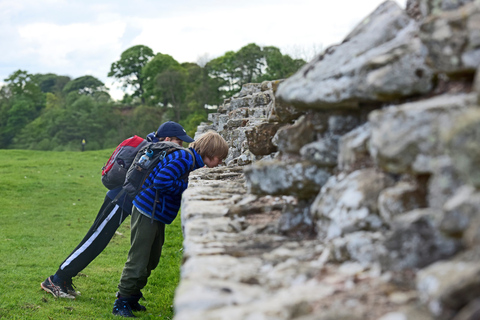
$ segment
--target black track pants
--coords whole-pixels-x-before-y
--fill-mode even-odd
[[[111,239],[120,225],[130,213],[125,211],[117,204],[113,204],[111,199],[107,196],[106,196],[103,204],[99,211],[97,216],[93,224],[83,239],[79,244],[60,266],[56,273],[60,277],[63,279],[70,279],[77,275],[77,273],[81,271],[103,251]]]

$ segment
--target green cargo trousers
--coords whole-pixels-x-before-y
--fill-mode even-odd
[[[148,278],[153,270],[157,267],[160,258],[165,236],[165,224],[155,220],[152,223],[151,218],[143,214],[134,206],[132,211],[131,220],[131,247],[129,251],[127,260],[124,267],[118,287],[118,294],[123,297],[127,298],[131,296],[138,296],[147,283]]]

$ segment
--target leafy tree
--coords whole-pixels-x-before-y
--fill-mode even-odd
[[[60,145],[58,139],[54,138],[56,132],[62,129],[59,121],[65,112],[65,109],[47,109],[46,112],[28,124],[18,133],[14,137],[12,144],[14,148],[40,150],[52,150],[56,148]]]
[[[7,84],[12,95],[19,96],[23,96],[30,100],[36,104],[41,104],[44,97],[40,88],[35,80],[33,76],[26,71],[20,70],[16,70],[11,76],[4,80]]]
[[[303,66],[306,62],[301,59],[293,59],[288,55],[283,55],[277,47],[271,46],[263,47],[263,51],[266,63],[266,72],[262,75],[261,80],[275,80],[284,79],[290,76]]]
[[[164,114],[164,109],[160,109],[154,106],[139,105],[134,108],[129,112],[128,117],[122,117],[121,121],[121,125],[117,131],[117,139],[119,139],[115,145],[117,144],[127,137],[135,134],[144,137],[148,134],[158,129],[159,125],[167,120]]]
[[[119,79],[123,84],[124,89],[130,88],[134,91],[132,95],[141,98],[143,104],[145,103],[144,94],[144,77],[142,73],[143,68],[150,60],[154,55],[153,50],[146,46],[142,45],[136,45],[124,51],[121,55],[120,60],[112,64],[110,72],[108,73],[108,77],[113,77]]]
[[[171,106],[174,111],[174,121],[179,122],[181,118],[181,112],[183,108],[185,100],[185,89],[186,73],[183,68],[179,67],[175,68],[171,67],[158,75],[156,79],[158,88],[158,91],[163,98],[162,103],[166,106]]]
[[[146,106],[141,106],[136,108],[133,114],[133,118],[135,126],[135,131],[137,135],[145,136],[149,133],[154,131],[158,129],[158,126],[167,120],[164,117],[164,113],[159,112],[158,108],[154,107]]]
[[[103,82],[92,76],[86,75],[75,79],[67,83],[63,89],[63,93],[66,94],[65,102],[66,106],[74,104],[74,102],[84,96],[88,96],[99,102],[107,102],[111,100],[111,98],[108,92],[108,88],[106,88]]]
[[[240,85],[248,83],[254,82],[261,76],[262,72],[264,54],[261,47],[253,43],[251,43],[241,48],[235,55],[235,70],[236,70]]]
[[[205,67],[210,77],[217,80],[219,87],[220,91],[224,92],[222,98],[226,98],[232,95],[237,92],[241,89],[237,75],[236,68],[236,57],[235,52],[231,51],[227,51],[223,56],[214,59],[207,63]]]
[[[225,92],[223,99],[233,95],[240,90],[243,84],[254,82],[258,80],[261,76],[264,65],[264,55],[261,47],[253,43],[251,43],[243,47],[237,52],[230,51],[225,53],[225,55],[212,60],[206,64],[206,68],[210,76],[218,80],[221,86],[220,90]]]
[[[153,106],[154,105],[167,106],[169,98],[164,96],[166,90],[160,90],[157,79],[159,75],[167,70],[171,69],[180,68],[180,64],[172,57],[169,55],[157,53],[153,59],[146,64],[142,72],[144,79],[144,84],[145,90],[143,102],[147,101],[148,104]]]
[[[186,83],[186,90],[185,107],[186,111],[182,116],[180,122],[189,134],[194,135],[197,127],[201,122],[207,121],[208,115],[208,110],[206,109],[206,105],[217,105],[222,102],[218,79],[209,77],[207,69],[201,67],[197,64],[193,63],[183,63],[182,66],[186,71],[187,76]]]
[[[220,90],[219,92],[220,83],[217,78],[209,77],[207,69],[201,67],[195,63],[183,63],[182,66],[187,72],[186,100],[188,111],[199,110],[204,110],[206,104],[211,105],[219,105],[222,101]]]
[[[10,102],[11,93],[7,86],[2,86],[0,89],[0,148],[4,148],[8,147],[8,143],[9,139],[6,130],[6,126],[8,119],[7,115],[10,108],[11,107]]]
[[[8,146],[11,142],[15,135],[31,121],[33,120],[32,113],[35,109],[35,105],[33,105],[31,100],[27,99],[21,96],[14,99],[12,104],[7,113],[7,120],[3,132],[4,137]]]
[[[14,137],[24,127],[38,116],[45,105],[45,95],[41,91],[37,83],[31,74],[22,70],[17,70],[5,80],[6,86],[2,88],[1,93],[0,111],[2,118],[0,122],[0,147],[5,148],[9,147]]]
[[[105,146],[105,136],[112,128],[116,128],[118,120],[118,116],[114,113],[112,104],[99,101],[92,96],[88,95],[78,95],[77,99],[73,100],[65,106],[61,107],[51,107],[47,109],[38,117],[33,121],[28,124],[17,134],[13,140],[13,146],[18,147],[31,149],[54,150],[79,150],[82,139],[86,139],[90,150],[111,146]]]
[[[64,101],[60,99],[58,95],[48,92],[46,94],[46,110],[53,109],[59,109],[63,107],[64,103]]]
[[[108,90],[103,82],[94,77],[90,75],[86,75],[75,79],[69,82],[64,86],[63,91],[68,94],[68,93],[75,92],[81,95],[89,95],[93,96],[98,91],[104,92]]]
[[[189,136],[194,137],[195,134],[198,126],[201,122],[203,122],[207,120],[207,116],[206,112],[196,111],[196,112],[188,114],[188,116],[183,120],[179,122],[184,128]]]
[[[59,76],[55,74],[51,73],[45,74],[34,74],[32,77],[36,82],[40,88],[41,91],[45,93],[49,92],[50,93],[54,93],[58,95],[62,93],[64,87],[67,83],[71,81],[71,78],[67,76]]]
[[[244,84],[254,82],[260,82],[266,80],[274,80],[286,78],[299,69],[306,62],[300,59],[293,59],[287,55],[283,55],[278,48],[272,46],[262,48],[255,44],[251,43],[243,47],[237,52],[230,51],[219,57],[208,62],[205,67],[210,77],[217,80],[220,85],[220,89],[224,94],[224,98],[231,96],[238,92]]]

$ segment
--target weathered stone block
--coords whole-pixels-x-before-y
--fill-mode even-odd
[[[276,134],[274,139],[274,143],[278,148],[279,151],[285,153],[298,153],[302,146],[315,140],[315,134],[312,123],[304,116],[302,116],[292,125],[287,125],[280,128]]]
[[[464,5],[468,3],[474,2],[476,0],[418,0],[421,13],[424,18],[431,15],[438,15],[443,13],[446,11],[450,11],[455,10]]]
[[[480,3],[474,2],[461,7],[454,11],[443,12],[429,17],[423,22],[420,28],[420,37],[428,49],[428,61],[437,72],[442,72],[448,74],[453,74],[466,73],[473,74],[476,70],[480,63]]]
[[[219,132],[223,131],[229,119],[228,115],[222,114],[220,114],[217,119],[216,125],[217,129],[218,133]]]
[[[459,94],[457,95],[443,95],[427,100],[415,102],[373,111],[369,116],[372,129],[369,148],[370,153],[379,166],[388,172],[401,173],[407,172],[422,173],[432,173],[432,160],[446,153],[447,149],[441,136],[452,128],[456,122],[456,118],[467,110],[475,102],[475,94]]]
[[[229,105],[225,107],[225,111],[229,112],[236,109],[248,107],[265,106],[272,100],[269,94],[265,92],[259,92],[250,95],[242,96],[244,97],[235,98],[230,101]]]
[[[417,279],[417,287],[422,301],[428,306],[430,311],[434,316],[438,317],[442,315],[452,314],[472,300],[480,295],[480,265],[478,262],[442,261],[434,264],[424,269],[419,271]]]
[[[238,92],[238,97],[243,97],[255,94],[260,92],[263,91],[262,88],[262,84],[258,83],[247,83],[243,85],[239,93]]]
[[[314,218],[317,222],[317,230],[320,237],[325,237],[329,239],[360,230],[367,230],[374,231],[381,230],[384,224],[378,213],[378,196],[383,189],[393,184],[393,180],[385,173],[371,169],[357,170],[348,175],[332,176],[322,188],[311,207],[311,211]]]
[[[393,186],[385,189],[381,192],[378,200],[379,212],[383,219],[388,222],[394,217],[406,212],[421,208],[425,208],[427,204],[425,191],[418,184],[413,182],[401,181]]]
[[[480,105],[480,64],[479,67],[477,69],[474,80],[473,87],[472,89],[475,94],[476,92],[477,98],[477,105]]]
[[[371,130],[370,123],[367,123],[359,127],[344,135],[340,138],[338,148],[339,148],[338,155],[338,166],[341,171],[346,171],[348,172],[373,166],[373,161],[368,150],[368,143],[370,138]]]
[[[328,116],[328,132],[334,135],[341,135],[345,134],[354,129],[360,125],[359,112],[355,111],[349,112],[345,111],[340,113],[333,113]]]
[[[279,128],[281,124],[275,123],[264,123],[254,127],[250,130],[246,131],[245,133],[248,143],[248,147],[251,153],[255,155],[267,155],[276,151],[277,151],[277,147],[272,143],[272,139]]]
[[[271,118],[283,123],[289,123],[297,119],[303,114],[305,113],[305,111],[297,108],[289,104],[282,103],[281,101],[277,100],[275,100],[275,102],[272,107],[272,113]]]
[[[386,248],[383,246],[384,236],[381,232],[375,232],[357,231],[332,240],[329,245],[331,251],[332,261],[339,262],[354,261],[358,262],[365,267],[374,265],[386,255]]]
[[[480,193],[470,186],[464,186],[459,188],[456,194],[447,201],[444,206],[444,214],[440,221],[440,230],[447,234],[463,239],[464,243],[469,247],[473,247],[479,244],[480,236],[478,223],[480,219]]]
[[[327,135],[321,139],[304,145],[300,150],[300,154],[302,159],[310,161],[315,163],[321,167],[334,167],[337,165],[338,151],[338,136],[333,136]]]
[[[293,195],[302,198],[309,198],[317,194],[322,186],[331,174],[326,170],[318,168],[315,164],[306,161],[294,163],[287,163],[275,160],[270,161],[261,161],[247,167],[244,170],[246,181],[248,191],[253,194],[262,195],[268,194],[273,195]]]
[[[451,198],[464,183],[458,172],[455,169],[449,156],[442,156],[431,162],[433,174],[429,178],[427,186],[427,193],[428,207],[436,209],[442,209],[446,201]]]
[[[441,216],[441,212],[430,209],[418,209],[399,216],[394,219],[392,223],[392,232],[388,235],[384,244],[388,252],[388,256],[381,262],[384,270],[401,270],[407,268],[422,268],[434,262],[451,257],[461,249],[461,244],[457,239],[445,237],[438,229],[435,221],[437,217]]]
[[[299,239],[304,238],[310,238],[314,237],[315,232],[314,230],[315,226],[312,219],[310,212],[310,202],[305,201],[301,201],[294,204],[286,204],[281,212],[281,216],[277,224],[277,229],[279,233],[288,235],[291,237],[295,237]]]
[[[450,132],[444,134],[450,156],[452,159],[452,164],[464,179],[464,180],[478,188],[480,188],[480,111],[477,107],[470,110],[460,117],[458,119]]]

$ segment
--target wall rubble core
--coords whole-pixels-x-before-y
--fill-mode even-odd
[[[409,0],[404,11],[393,1],[385,1],[350,33],[342,43],[328,49],[288,79],[244,85],[240,93],[228,100],[198,128],[196,136],[209,129],[216,130],[228,141],[230,149],[225,166],[191,172],[189,186],[182,198],[182,224],[184,235],[184,261],[174,303],[176,320],[203,319],[253,320],[268,319],[322,320],[333,319],[432,319],[449,320],[480,319],[480,0]]]

